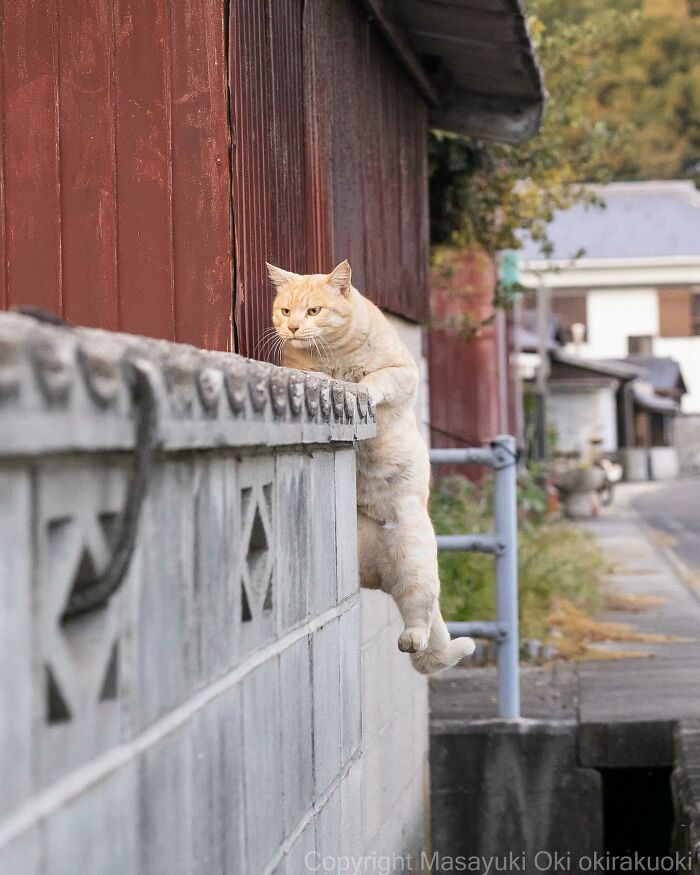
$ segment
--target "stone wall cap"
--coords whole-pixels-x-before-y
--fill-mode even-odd
[[[158,445],[165,450],[351,442],[375,436],[375,417],[364,386],[334,380],[324,375],[297,371],[246,358],[233,353],[209,351],[177,343],[121,333],[49,323],[29,315],[0,312],[0,456],[12,456],[54,452],[130,449],[133,445],[135,413],[132,392],[134,367],[148,372],[158,414]]]

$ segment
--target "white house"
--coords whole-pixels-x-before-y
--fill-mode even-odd
[[[683,413],[700,413],[700,194],[689,181],[618,182],[604,187],[592,187],[607,203],[604,209],[579,205],[556,215],[548,230],[554,248],[551,258],[544,258],[535,243],[527,241],[521,251],[521,283],[528,289],[547,288],[551,295],[552,312],[558,317],[567,339],[567,350],[593,359],[620,359],[632,355],[670,357],[679,363],[688,390],[682,401]],[[573,256],[583,248],[584,254],[577,260]]]

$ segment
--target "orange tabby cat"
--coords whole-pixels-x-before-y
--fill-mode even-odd
[[[382,589],[394,598],[406,625],[398,640],[399,649],[410,653],[415,669],[430,674],[452,665],[475,650],[470,638],[451,639],[438,607],[439,583],[435,534],[427,510],[430,468],[427,448],[419,431],[413,407],[418,384],[418,369],[409,351],[382,312],[351,285],[351,266],[345,260],[328,275],[298,275],[268,264],[269,275],[278,290],[273,305],[273,326],[282,343],[282,362],[288,367],[324,373],[336,379],[365,384],[376,412],[377,437],[357,444],[357,488],[360,585]]]

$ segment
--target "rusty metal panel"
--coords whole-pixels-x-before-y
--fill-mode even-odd
[[[233,194],[236,253],[235,315],[240,351],[265,357],[264,331],[270,326],[271,293],[263,264],[267,258],[295,271],[327,271],[344,258],[350,258],[355,284],[380,305],[417,321],[427,316],[427,110],[422,97],[391,52],[375,25],[354,0],[232,0],[230,31],[231,112],[234,131]]]
[[[307,271],[314,273],[326,272],[333,259],[333,212],[332,169],[333,165],[330,120],[334,96],[332,79],[328,74],[333,62],[332,26],[331,22],[332,12],[330,5],[322,0],[305,0],[302,29],[305,159],[306,187],[306,207]]]
[[[496,271],[493,262],[483,253],[466,251],[450,253],[449,260],[442,259],[433,269],[431,285],[431,305],[433,326],[429,333],[429,369],[431,374],[450,374],[450,380],[431,381],[430,400],[431,443],[435,447],[453,447],[485,444],[499,432],[498,336],[492,318]],[[486,323],[474,333],[480,323]]]
[[[427,280],[428,248],[427,203],[427,107],[412,80],[405,73],[371,19],[359,14],[355,0],[335,0],[332,5],[331,33],[325,38],[333,48],[330,69],[333,110],[329,113],[332,159],[333,262],[349,257],[356,285],[380,306],[418,322],[426,319],[428,307]],[[329,4],[331,0],[311,0],[320,4]]]
[[[263,330],[270,325],[270,308],[272,297],[265,266],[266,260],[299,272],[307,271],[305,220],[304,90],[302,36],[303,0],[232,0],[230,11],[230,56],[231,112],[234,135],[232,195],[236,246],[235,315],[239,348],[243,353],[264,355]]]

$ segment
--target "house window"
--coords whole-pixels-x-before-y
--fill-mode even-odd
[[[552,300],[552,312],[558,319],[566,342],[585,342],[587,332],[587,306],[585,293],[565,294],[557,293]],[[581,333],[577,336],[572,327],[577,324],[583,326],[583,330],[577,329]]]
[[[648,336],[628,336],[628,354],[653,355],[652,344],[652,337],[647,335]]]
[[[700,292],[695,292],[692,294],[691,313],[691,326],[693,335],[700,335]]]

